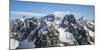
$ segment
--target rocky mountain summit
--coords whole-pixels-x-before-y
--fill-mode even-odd
[[[82,17],[78,19],[76,19],[76,17],[72,14],[67,14],[63,17],[56,17],[55,14],[50,14],[43,17],[39,18],[31,17],[33,18],[23,18],[23,20],[19,19],[11,20],[10,23],[10,39],[13,39],[17,41],[18,42],[18,46],[14,47],[15,48],[19,49],[20,47],[20,49],[25,48],[36,48],[51,47],[67,46],[83,45],[95,44],[94,43],[94,35],[95,29],[94,31],[95,27],[94,22],[89,21],[83,17]]]

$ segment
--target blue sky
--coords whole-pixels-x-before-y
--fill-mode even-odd
[[[80,14],[89,18],[93,17],[92,18],[95,16],[94,15],[94,6],[86,5],[80,5],[66,4],[60,4],[56,3],[50,4],[52,3],[47,3],[33,2],[27,2],[23,1],[25,2],[19,1],[11,1],[10,4],[10,11],[19,12],[28,12],[35,13],[46,14],[50,14],[54,12],[55,11],[60,11],[64,12],[69,11],[76,13],[80,13]],[[11,15],[16,16],[16,15],[11,14]]]

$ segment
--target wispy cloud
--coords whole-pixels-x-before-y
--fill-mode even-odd
[[[43,16],[47,14],[34,13],[28,12],[24,12],[16,11],[12,11],[9,13],[16,14],[20,14],[33,16]]]
[[[26,16],[26,18],[29,17],[27,18],[34,17],[38,17],[36,18],[44,16],[47,14],[43,14],[37,13],[27,12],[15,11],[10,11],[10,16],[11,18],[10,19],[23,18],[21,17]]]
[[[36,18],[41,17],[42,17],[48,14],[35,13],[29,12],[14,11],[10,11],[11,15],[11,19],[22,18],[23,16],[30,17],[38,17]],[[57,17],[64,17],[66,15],[73,14],[74,15],[76,19],[81,18],[83,15],[81,13],[68,11],[55,11],[51,13],[53,14]],[[88,19],[88,18],[84,16],[84,17]]]
[[[80,18],[82,16],[81,13],[77,12],[65,11],[55,11],[52,13],[56,15],[54,16],[60,17],[64,17],[66,15],[73,14],[76,18]]]

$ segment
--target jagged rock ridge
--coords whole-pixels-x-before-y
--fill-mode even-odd
[[[58,17],[54,17],[56,16],[54,14],[50,14],[40,18],[34,18],[36,17],[31,18],[27,18],[22,21],[23,20],[17,19],[10,22],[10,36],[11,34],[10,38],[13,39],[17,40],[19,42],[19,46],[15,47],[18,48],[36,48],[47,47],[51,47],[66,46],[70,46],[79,45],[83,45],[94,44],[94,23],[93,25],[90,21],[89,23],[86,19],[83,18],[85,17],[82,17],[78,19],[75,18],[73,14],[66,15],[63,17],[62,18],[62,19]]]

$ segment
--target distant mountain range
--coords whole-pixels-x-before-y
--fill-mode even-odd
[[[65,46],[70,46],[79,45],[83,45],[94,44],[94,38],[95,26],[94,21],[90,21],[85,18],[86,17],[81,17],[77,19],[76,18],[74,14],[67,14],[62,16],[64,17],[58,17],[54,15],[56,14],[50,14],[39,18],[36,18],[35,16],[31,18],[27,18],[23,17],[23,19],[22,17],[23,21],[19,19],[16,19],[12,21],[9,22],[11,23],[10,26],[11,30],[10,31],[12,36],[10,37],[14,37],[11,39],[14,39],[18,41],[19,42],[19,46],[16,47],[18,48],[32,48],[36,47],[37,48],[46,47],[50,47]],[[32,43],[33,41],[32,45],[29,45],[28,44],[30,44],[30,40]],[[29,42],[24,42],[27,41]],[[28,45],[24,45],[26,44],[27,44]],[[34,46],[33,44],[34,43]]]

